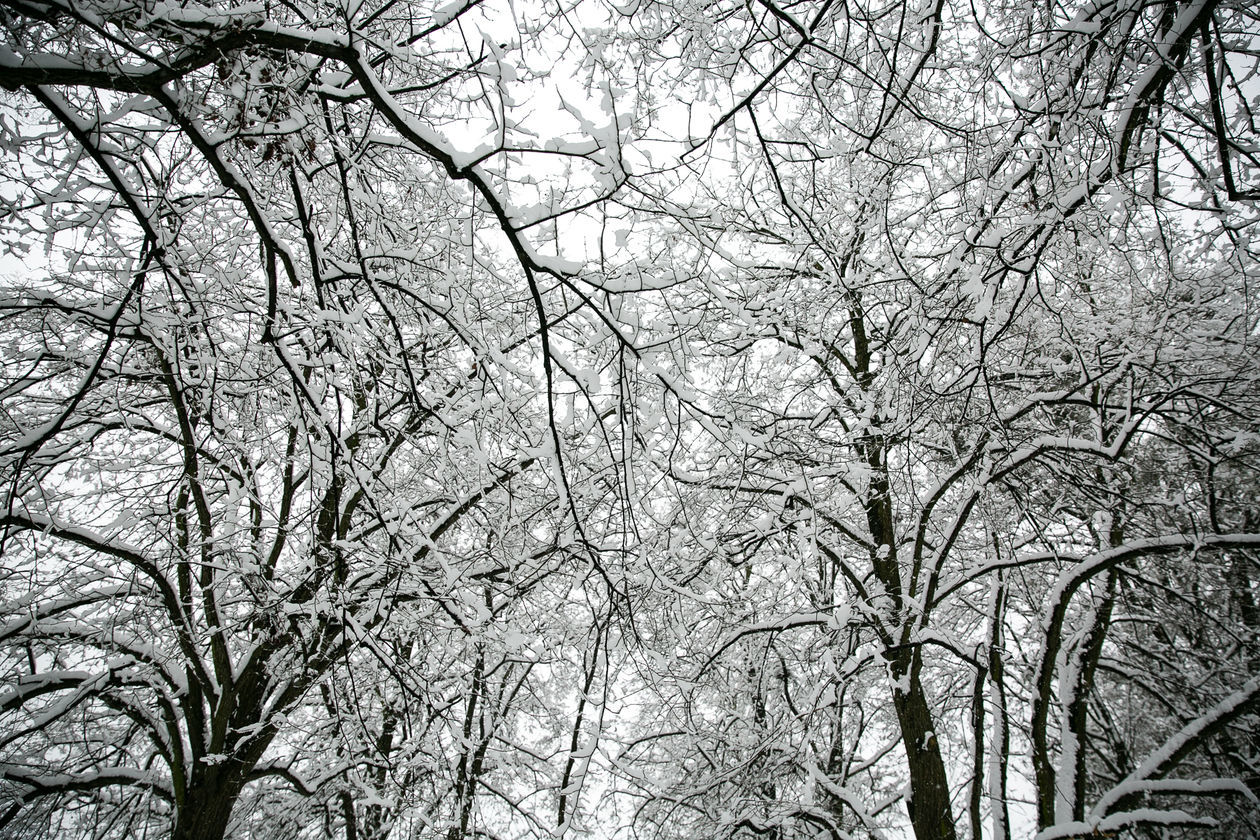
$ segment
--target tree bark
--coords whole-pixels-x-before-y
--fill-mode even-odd
[[[171,840],[222,840],[226,837],[232,812],[244,784],[240,774],[228,766],[228,761],[223,764],[201,768],[194,772],[192,781],[178,810]]]
[[[907,807],[916,840],[955,840],[957,835],[951,807],[948,781],[931,714],[920,678],[921,658],[918,648],[901,649],[892,660],[892,673],[898,684],[894,687],[893,698],[900,726],[910,780],[910,794]]]

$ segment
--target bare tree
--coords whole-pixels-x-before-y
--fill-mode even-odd
[[[99,836],[219,837],[250,832],[276,783],[305,797],[340,789],[348,797],[334,820],[350,836],[382,836],[403,809],[378,790],[356,806],[353,785],[391,774],[398,727],[415,715],[465,755],[441,773],[454,812],[419,817],[441,823],[443,836],[471,836],[471,804],[490,744],[530,665],[507,657],[486,628],[559,569],[597,565],[604,529],[586,515],[606,504],[586,483],[607,473],[600,415],[580,364],[605,352],[567,337],[608,320],[533,233],[548,213],[530,215],[508,192],[531,182],[502,113],[510,62],[499,43],[465,41],[476,4],[450,8],[210,7],[16,2],[5,6],[4,82],[18,109],[7,129],[17,195],[9,204],[10,247],[45,246],[44,266],[4,289],[4,442],[4,823]],[[343,749],[309,753],[313,738],[344,735],[362,717],[384,764],[368,762],[353,736]],[[465,673],[453,686],[423,685],[412,650],[433,644],[445,652],[427,659]],[[584,442],[563,429],[565,387],[594,418],[595,436]],[[461,147],[442,133],[471,121],[487,134]],[[599,141],[565,159],[595,165],[613,152]],[[353,696],[329,680],[388,682]],[[551,195],[555,214],[583,196]],[[427,772],[417,767],[401,775],[412,786]]]
[[[1192,709],[1118,734],[1101,716],[1119,692],[1152,682],[1128,629],[1144,620],[1119,606],[1120,592],[1153,599],[1164,557],[1200,556],[1213,591],[1227,592],[1218,562],[1254,564],[1255,529],[1237,513],[1210,526],[1210,495],[1194,477],[1224,462],[1201,451],[1254,428],[1250,284],[1255,265],[1245,234],[1255,216],[1209,153],[1236,147],[1208,116],[1234,108],[1229,124],[1251,132],[1249,111],[1218,83],[1244,61],[1248,11],[1213,4],[1035,9],[904,4],[836,10],[823,3],[734,10],[721,26],[746,33],[730,87],[741,89],[703,142],[728,151],[747,200],[719,204],[731,223],[693,226],[698,246],[714,254],[716,298],[706,322],[714,423],[693,421],[669,467],[681,491],[669,528],[705,531],[678,573],[691,641],[656,733],[633,740],[622,759],[633,765],[677,768],[644,788],[643,820],[669,835],[834,836],[885,831],[898,824],[888,805],[901,798],[917,838],[957,837],[966,814],[972,835],[1012,836],[1007,804],[1014,737],[1030,744],[1038,824],[1048,838],[1140,825],[1203,824],[1161,796],[1208,794],[1236,817],[1255,807],[1233,774],[1250,775],[1237,747],[1256,713],[1242,649],[1204,636],[1184,649],[1203,667],[1159,678]],[[1170,781],[1232,728],[1234,767],[1198,765],[1194,781]],[[1220,621],[1234,643],[1250,637],[1238,614]],[[1256,467],[1240,449],[1228,458],[1236,480]],[[1197,205],[1218,215],[1209,223],[1182,215]],[[871,709],[870,692],[881,683],[888,698]]]
[[[1244,2],[1145,3],[779,2],[487,3],[127,3],[3,0],[1,241],[22,273],[0,289],[0,552],[0,831],[78,836],[500,837],[617,829],[675,837],[1012,837],[1034,822],[1042,840],[1104,832],[1255,831],[1257,697],[1255,268],[1255,12]]]

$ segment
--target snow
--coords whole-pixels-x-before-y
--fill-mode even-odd
[[[1115,832],[1135,825],[1191,826],[1212,827],[1218,824],[1212,818],[1198,817],[1178,809],[1140,808],[1111,815],[1102,820],[1060,823],[1039,832],[1034,836],[1034,840],[1055,840]]]
[[[148,72],[213,33],[239,39],[228,73],[208,62],[167,88],[202,122],[170,124],[160,101],[84,82],[48,91],[72,118],[58,125],[23,93],[0,110],[10,176],[33,182],[4,189],[4,229],[17,239],[60,224],[77,242],[57,271],[25,267],[45,289],[76,284],[77,310],[44,293],[4,294],[2,423],[10,470],[7,544],[1,634],[14,668],[46,669],[8,682],[3,699],[57,687],[16,709],[58,732],[110,733],[85,713],[106,680],[124,681],[141,730],[167,699],[191,753],[195,694],[228,710],[234,685],[260,679],[274,708],[236,710],[235,735],[285,738],[257,769],[322,766],[401,820],[432,820],[448,804],[370,782],[376,763],[430,779],[435,792],[482,725],[493,739],[475,808],[502,835],[607,834],[589,810],[553,819],[557,796],[657,799],[689,818],[774,820],[828,792],[843,801],[854,833],[897,837],[911,796],[891,693],[924,689],[951,780],[965,785],[968,741],[957,667],[1009,632],[1011,650],[1046,644],[1047,662],[1011,654],[1006,682],[991,688],[1017,722],[1037,700],[1072,707],[1085,637],[1050,621],[1079,615],[1077,593],[1110,570],[1153,556],[1260,549],[1256,535],[1197,534],[1180,522],[1205,522],[1202,494],[1159,458],[1183,443],[1161,426],[1165,412],[1189,419],[1235,470],[1253,461],[1247,401],[1255,327],[1235,311],[1251,276],[1236,242],[1158,217],[1177,246],[1153,257],[1142,234],[1159,198],[1134,203],[1104,142],[1132,116],[1170,120],[1201,73],[1193,60],[1166,94],[1167,114],[1143,109],[1203,3],[1169,8],[1175,23],[1153,57],[1138,37],[1122,66],[1106,55],[1113,7],[1086,2],[1041,17],[1038,48],[995,69],[951,45],[930,62],[867,139],[854,129],[907,78],[843,33],[886,24],[768,6],[625,8],[578,4],[551,11],[442,0],[409,25],[384,7],[264,7],[82,0],[82,18],[29,19],[32,33],[61,27],[66,45],[105,44],[128,73]],[[1248,796],[1237,779],[1175,778],[1213,728],[1241,721],[1260,691],[1253,678],[1213,706],[1181,709],[1189,723],[1161,744],[1153,727],[1135,736],[1137,768],[1077,823],[1075,759],[1092,748],[1059,723],[1054,838],[1141,823],[1195,824],[1195,815],[1157,807],[1160,795]],[[1140,469],[1144,479],[1125,486],[1139,538],[1096,553],[1085,538],[1099,491],[1063,477]],[[171,257],[124,308],[100,292],[135,269],[136,225],[152,218]],[[989,751],[988,791],[1025,827],[1024,728],[1014,727],[1009,765]],[[595,644],[622,713],[604,729],[603,691],[567,686]],[[787,783],[767,802],[753,783],[728,796],[752,754],[783,762]],[[744,651],[764,652],[765,732],[752,732]],[[0,71],[73,71],[73,56],[17,55],[13,39],[0,49]],[[405,702],[409,741],[372,752],[371,730]],[[678,729],[615,777],[606,749]],[[937,25],[911,14],[892,54],[912,62]],[[345,538],[312,531],[336,475]],[[204,531],[185,527],[176,508],[190,488],[210,494]],[[862,320],[871,339],[870,380],[831,356],[849,356]],[[953,87],[996,71],[1015,91],[992,90],[972,103]],[[887,662],[904,644],[923,656],[922,686]],[[886,591],[870,552],[902,563],[903,590]],[[1096,314],[1075,275],[1098,286],[1129,270]],[[238,116],[254,134],[292,137],[278,157],[239,136]],[[894,536],[885,540],[871,491],[890,485]],[[270,255],[288,262],[291,282],[273,290],[266,274]],[[1078,421],[1108,398],[1119,429]],[[259,342],[260,299],[271,291],[275,332]],[[977,597],[1009,567],[1010,599]],[[1108,675],[1139,680],[1147,664],[1125,660]],[[865,463],[872,437],[887,443],[885,465]],[[344,579],[324,567],[329,546],[349,567]],[[844,776],[823,759],[834,745],[847,752]],[[573,723],[578,695],[602,716]],[[112,319],[119,339],[106,353],[98,331]],[[758,94],[726,120],[735,91]],[[778,64],[784,47],[800,47],[800,65]],[[82,378],[97,357],[106,379]]]
[[[1254,676],[1234,692],[1197,717],[1168,739],[1156,750],[1148,755],[1135,770],[1100,797],[1091,811],[1091,819],[1102,819],[1113,805],[1134,794],[1162,788],[1165,792],[1179,783],[1182,790],[1219,790],[1219,785],[1231,783],[1216,779],[1211,782],[1179,782],[1161,778],[1175,767],[1184,751],[1193,748],[1218,722],[1232,718],[1255,700],[1260,693],[1260,676]]]

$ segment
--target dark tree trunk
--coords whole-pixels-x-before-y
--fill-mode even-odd
[[[894,687],[893,698],[900,726],[910,779],[910,797],[907,806],[916,840],[955,840],[956,834],[946,773],[930,710],[919,676],[920,662],[918,650],[899,650],[893,661],[893,674],[899,684]]]
[[[244,785],[237,771],[227,767],[226,763],[211,768],[201,769],[195,773],[182,804],[178,807],[172,840],[225,840],[232,812]]]

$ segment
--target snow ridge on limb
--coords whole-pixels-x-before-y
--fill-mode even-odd
[[[1044,644],[1038,660],[1033,682],[1031,731],[1033,743],[1032,758],[1038,794],[1039,816],[1043,830],[1056,825],[1056,804],[1062,799],[1051,760],[1048,736],[1052,686],[1059,665],[1068,607],[1074,594],[1094,577],[1127,561],[1149,556],[1215,549],[1260,547],[1260,533],[1237,533],[1233,534],[1174,535],[1134,540],[1078,560],[1075,565],[1060,574],[1048,597],[1049,605],[1042,618],[1041,628]],[[1134,782],[1166,773],[1203,741],[1195,735],[1204,727],[1216,730],[1245,711],[1260,686],[1254,679],[1173,738],[1131,777]],[[1094,809],[1104,816],[1112,804],[1131,800],[1131,791],[1122,790],[1112,798],[1104,797]]]

